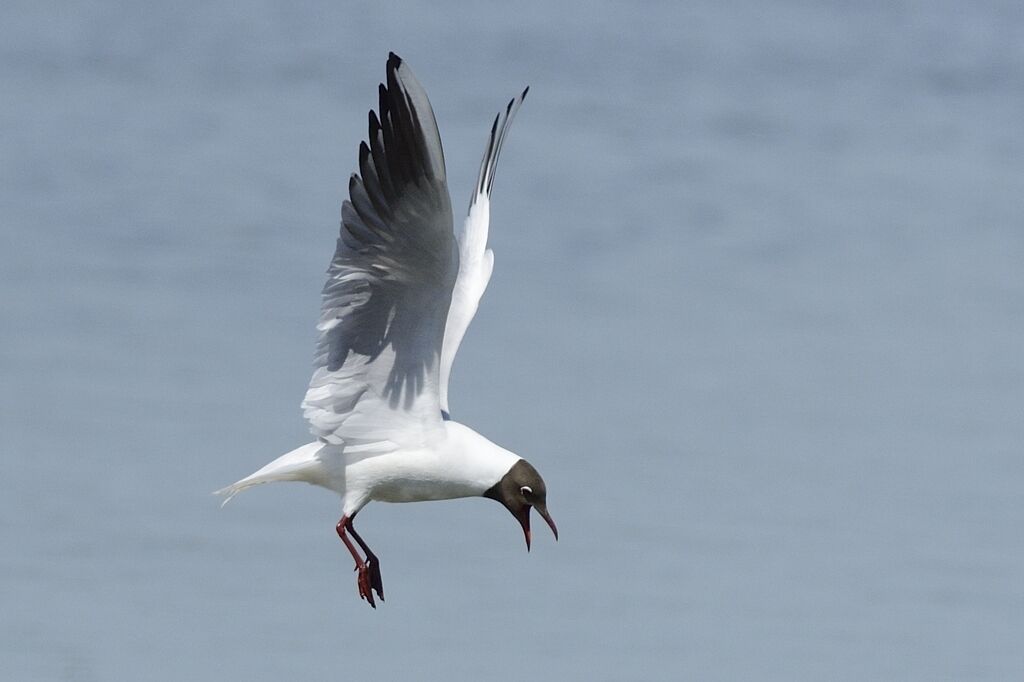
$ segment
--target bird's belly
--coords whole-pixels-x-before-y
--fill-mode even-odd
[[[434,456],[421,456],[390,458],[370,458],[349,464],[346,473],[350,490],[362,490],[366,499],[387,502],[409,502],[450,499],[478,495],[483,488],[471,478],[465,477]]]
[[[456,483],[409,478],[410,479],[391,479],[380,483],[373,488],[370,496],[372,500],[397,503],[450,499],[471,496],[475,493],[465,486]]]

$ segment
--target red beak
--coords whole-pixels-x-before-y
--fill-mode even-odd
[[[535,507],[537,511],[542,517],[550,528],[556,540],[558,540],[558,532],[556,524],[548,512],[546,506],[542,505]]]
[[[515,516],[522,526],[524,532],[527,549],[530,552],[531,544],[530,513],[531,507],[528,505],[523,505]]]
[[[531,546],[532,535],[530,525],[530,512],[531,506],[525,504],[516,515],[523,529],[528,551],[530,550]],[[558,534],[557,526],[544,505],[534,507],[551,529],[557,542]]]

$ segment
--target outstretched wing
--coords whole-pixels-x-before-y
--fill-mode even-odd
[[[510,124],[529,91],[528,86],[519,96],[510,101],[505,110],[497,115],[491,129],[487,147],[483,158],[463,229],[457,234],[459,249],[459,269],[446,324],[441,359],[440,382],[440,405],[446,419],[449,415],[448,386],[452,364],[465,333],[478,308],[479,302],[488,284],[493,270],[494,254],[487,246],[489,223],[489,201],[498,159]]]
[[[379,114],[370,110],[368,142],[360,144],[359,169],[349,180],[349,199],[343,203],[341,232],[323,291],[313,375],[302,405],[313,434],[331,443],[362,444],[386,441],[397,443],[423,442],[440,428],[439,364],[446,319],[459,264],[442,147],[432,108],[422,87],[402,60],[392,53],[387,64],[387,84],[379,86]]]

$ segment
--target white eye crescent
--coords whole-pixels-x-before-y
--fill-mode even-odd
[[[528,486],[524,486],[522,487],[521,488],[521,493],[525,495],[528,494],[532,494],[533,492],[532,488]]]

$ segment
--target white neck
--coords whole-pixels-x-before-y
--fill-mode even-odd
[[[521,457],[497,445],[467,426],[454,421],[445,421],[447,436],[439,454],[447,466],[451,480],[460,479],[462,483],[472,490],[474,495],[480,495],[498,482]]]

